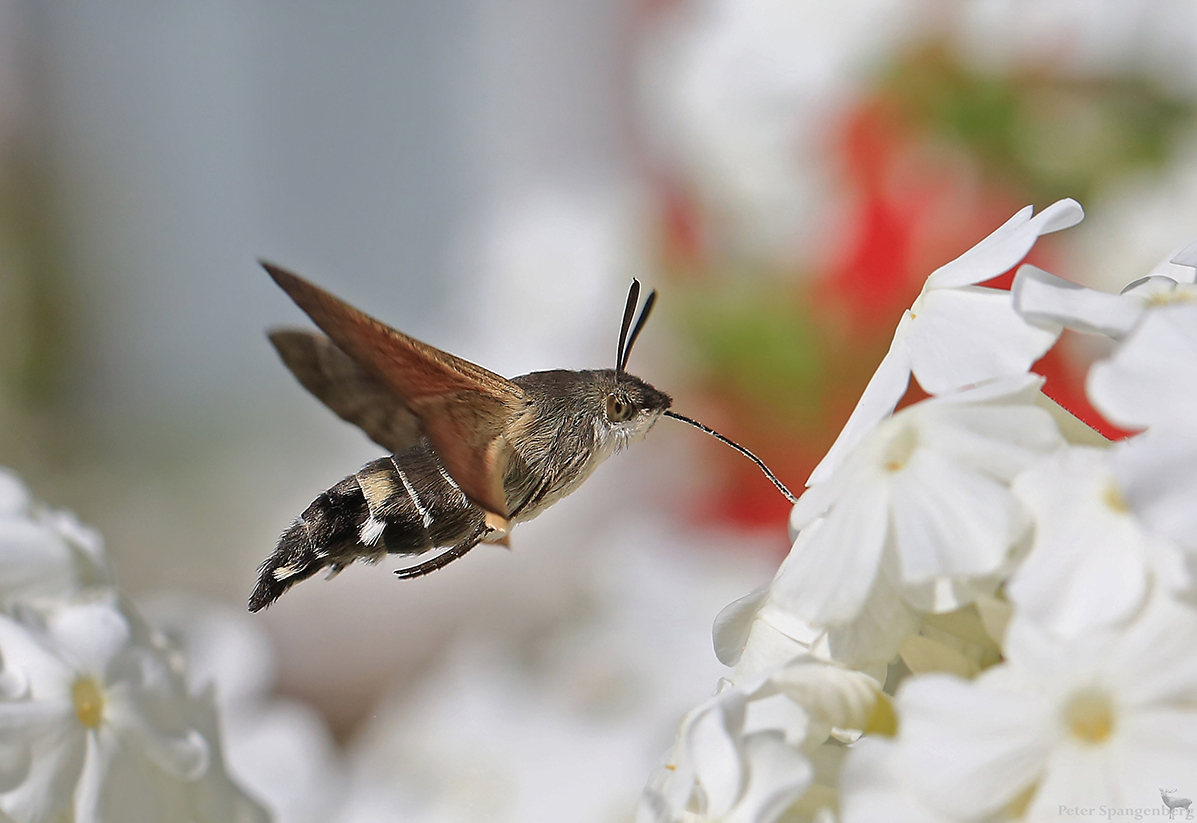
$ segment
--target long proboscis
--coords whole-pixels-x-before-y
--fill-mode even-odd
[[[738,444],[714,430],[697,421],[672,411],[666,410],[663,415],[687,423],[712,436],[741,453],[757,465],[778,490],[792,503],[797,503],[797,498],[772,472],[764,462],[748,449]]]

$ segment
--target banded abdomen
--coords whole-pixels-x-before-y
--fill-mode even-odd
[[[425,440],[413,448],[371,462],[319,495],[282,535],[274,552],[261,566],[258,581],[249,603],[250,612],[269,605],[291,586],[328,566],[334,574],[359,558],[375,563],[386,554],[416,555],[437,547],[453,546],[481,530],[485,513],[469,501],[449,475]]]

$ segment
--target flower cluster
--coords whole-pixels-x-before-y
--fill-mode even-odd
[[[1055,820],[1068,808],[1079,814],[1173,806],[1197,770],[1197,623],[1193,579],[1197,563],[1197,352],[1197,244],[1184,248],[1117,295],[1096,292],[1023,264],[1010,292],[978,285],[1015,267],[1041,235],[1077,224],[1083,215],[1075,201],[1063,200],[1035,215],[1029,206],[967,253],[931,274],[838,440],[813,474],[791,517],[794,546],[770,585],[729,605],[715,621],[715,653],[732,670],[711,699],[687,715],[665,764],[650,780],[640,805],[638,823],[721,821],[744,823]],[[1047,398],[1030,366],[1054,345],[1064,327],[1113,338],[1111,353],[1088,371],[1088,400],[1113,424],[1140,432],[1117,444],[1106,441]],[[930,396],[895,413],[912,375]]]
[[[216,709],[211,687],[194,694],[187,689],[182,655],[161,633],[154,631],[112,587],[100,539],[72,518],[35,503],[14,475],[0,469],[0,820],[6,823],[152,821],[187,823],[258,823],[269,816],[231,781],[223,767]]]

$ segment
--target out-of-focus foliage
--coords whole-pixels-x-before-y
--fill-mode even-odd
[[[898,55],[882,74],[876,94],[898,130],[923,132],[927,141],[941,140],[965,151],[987,179],[1015,188],[1039,204],[1069,196],[1088,203],[1098,190],[1124,174],[1162,170],[1172,158],[1175,140],[1182,129],[1191,125],[1196,108],[1194,101],[1171,91],[1148,76],[1075,77],[1062,75],[1048,68],[1002,72],[972,66],[941,41]]]

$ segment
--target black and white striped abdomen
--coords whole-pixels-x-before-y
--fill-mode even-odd
[[[434,548],[451,546],[473,534],[484,521],[484,512],[465,497],[429,446],[423,443],[402,453],[374,460],[319,495],[280,538],[274,553],[264,562],[248,607],[255,612],[277,599],[287,588],[330,565],[334,574],[359,558],[374,563],[386,554],[418,554]]]

